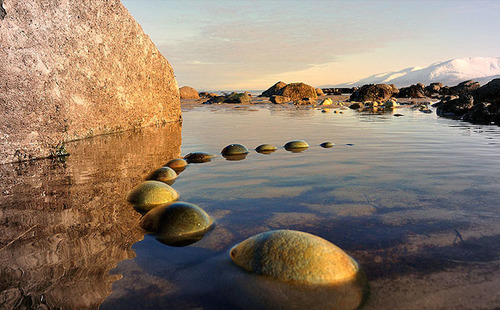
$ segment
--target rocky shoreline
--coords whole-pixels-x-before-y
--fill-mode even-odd
[[[369,84],[353,88],[316,88],[303,83],[290,83],[278,82],[256,97],[249,92],[239,93],[235,92],[219,95],[207,92],[198,92],[193,88],[186,86],[180,88],[181,103],[183,107],[204,104],[231,104],[247,105],[262,104],[276,104],[286,106],[306,106],[318,108],[322,108],[325,113],[329,112],[329,108],[349,108],[362,112],[383,113],[403,105],[410,106],[424,113],[434,113],[430,106],[436,107],[437,116],[466,121],[474,124],[493,125],[500,125],[500,79],[494,79],[482,87],[479,83],[471,80],[462,82],[453,87],[445,86],[441,83],[432,83],[427,86],[421,83],[398,89],[392,84]]]

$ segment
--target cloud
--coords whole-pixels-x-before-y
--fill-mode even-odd
[[[325,19],[323,15],[303,16],[296,14],[274,16],[268,12],[259,12],[260,16],[245,16],[245,9],[237,17],[223,17],[218,14],[204,25],[196,34],[174,42],[166,42],[158,46],[172,63],[179,80],[185,80],[194,85],[211,85],[215,87],[232,83],[239,83],[246,80],[279,73],[304,70],[319,65],[336,61],[339,56],[364,52],[385,46],[390,42],[404,39],[401,34],[371,26],[371,21],[361,17],[357,20],[347,20],[341,16]],[[227,9],[225,14],[235,14]]]

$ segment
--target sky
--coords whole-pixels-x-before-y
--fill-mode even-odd
[[[290,82],[302,82],[315,86],[334,85],[358,80],[377,73],[400,70],[409,67],[426,67],[435,62],[464,57],[500,57],[500,0],[418,0],[354,0],[346,1],[324,0],[291,1],[287,0],[221,0],[122,0],[123,4],[140,24],[172,66],[179,86],[191,86],[198,90],[259,90],[266,89],[278,81]]]

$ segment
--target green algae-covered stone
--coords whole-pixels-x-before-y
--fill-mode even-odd
[[[140,221],[140,226],[146,230],[156,234],[161,242],[171,245],[186,245],[200,240],[208,230],[212,227],[213,221],[209,215],[204,210],[193,204],[182,202],[176,202],[169,205],[158,206],[147,213]]]
[[[186,155],[184,158],[188,163],[203,163],[210,162],[212,158],[216,157],[216,155],[210,153],[202,152],[194,152]]]
[[[231,144],[227,146],[221,151],[222,156],[223,155],[229,156],[234,155],[238,155],[247,154],[249,153],[248,149],[244,146],[240,144]]]
[[[177,174],[172,168],[168,167],[161,167],[150,174],[147,178],[149,180],[155,180],[163,182],[169,185],[172,185],[177,177]]]
[[[291,141],[285,144],[285,149],[289,151],[301,151],[306,149],[309,147],[308,143],[302,140],[298,140],[294,141]]]
[[[174,201],[178,199],[179,195],[177,191],[170,186],[162,182],[158,181],[145,181],[134,188],[128,193],[127,198],[128,201],[133,204],[136,209],[141,212],[146,212],[159,205],[169,203]]]
[[[325,143],[321,143],[320,146],[323,148],[330,148],[334,146],[335,144],[332,142],[323,142]]]
[[[264,154],[269,154],[275,152],[277,149],[277,147],[273,145],[269,144],[261,144],[263,145],[259,145],[255,150],[259,153]]]
[[[186,160],[181,158],[177,158],[169,161],[166,165],[164,166],[172,168],[176,173],[182,172],[188,164]]]
[[[286,230],[278,230],[262,233],[254,236],[233,247],[230,252],[231,259],[239,266],[252,273],[265,275],[283,281],[298,283],[320,285],[333,285],[353,280],[358,281],[360,286],[366,287],[367,283],[363,272],[357,262],[341,249],[326,240],[314,235],[298,231]]]

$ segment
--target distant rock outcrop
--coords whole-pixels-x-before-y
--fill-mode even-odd
[[[172,68],[119,0],[95,0],[90,3],[74,0],[59,1],[3,0],[0,15],[0,71],[2,75],[0,86],[0,108],[2,115],[0,122],[0,163],[57,155],[63,146],[62,142],[164,122],[178,121],[181,116],[178,87]]]
[[[317,90],[313,87],[304,83],[293,83],[287,84],[280,81],[261,94],[260,97],[267,97],[278,96],[287,97],[289,101],[298,101],[307,98],[315,99],[318,97]]]
[[[471,93],[480,88],[480,83],[477,82],[472,80],[470,80],[462,82],[455,86],[450,88],[452,92],[453,95],[460,95],[464,94]]]
[[[280,94],[279,95],[290,98],[293,101],[301,100],[307,98],[311,99],[315,99],[318,97],[315,88],[311,86],[304,83],[290,83],[280,90]]]
[[[419,83],[418,84],[412,85],[408,87],[404,87],[400,89],[398,95],[397,93],[396,97],[401,98],[422,98],[426,97],[425,91],[425,87],[423,84]]]
[[[279,81],[261,94],[259,97],[270,97],[274,95],[280,95],[280,93],[281,89],[288,85],[287,84],[281,81]]]
[[[355,91],[350,97],[350,101],[357,101],[361,102],[368,101],[385,101],[392,97],[396,88],[392,85],[384,84],[371,84],[367,85],[364,85],[360,88]]]
[[[321,88],[316,88],[316,92],[317,96],[321,96],[325,95],[325,94]]]
[[[474,103],[474,99],[473,99],[472,95],[468,94],[457,98],[444,99],[440,102],[435,104],[437,108],[436,112],[438,116],[451,117],[457,118],[462,116],[469,111],[472,107]]]
[[[492,103],[498,105],[500,105],[500,79],[494,79],[485,85],[479,88],[473,93],[475,101],[478,102],[487,102]]]
[[[200,97],[198,93],[195,89],[188,86],[184,86],[180,88],[179,87],[179,91],[180,99],[199,99]]]

